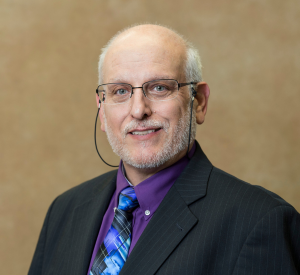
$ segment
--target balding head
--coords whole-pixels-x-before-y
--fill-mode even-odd
[[[199,55],[196,49],[179,34],[168,28],[162,26],[149,24],[139,25],[128,28],[116,34],[107,44],[102,50],[99,61],[99,84],[104,84],[104,73],[103,66],[107,56],[112,56],[121,50],[125,53],[129,53],[137,50],[142,49],[150,55],[156,49],[160,48],[162,51],[162,58],[177,58],[177,66],[181,66],[182,73],[185,75],[186,81],[202,81],[201,64]]]
[[[116,36],[114,38],[111,42],[110,47],[117,43],[121,43],[126,40],[133,41],[134,44],[140,41],[145,41],[150,43],[154,41],[159,42],[163,42],[167,45],[171,45],[175,47],[186,48],[186,41],[180,35],[173,31],[165,27],[157,25],[145,24],[147,25],[139,25],[126,29],[120,33]]]

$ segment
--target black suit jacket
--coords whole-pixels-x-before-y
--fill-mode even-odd
[[[158,274],[222,274],[300,274],[300,216],[294,208],[275,194],[260,187],[248,184],[212,166],[198,144],[193,157],[164,199],[141,236],[121,271],[120,275],[139,274],[143,275]],[[56,198],[50,207],[44,223],[29,272],[30,275],[86,275],[93,250],[102,220],[114,191],[117,171],[112,171],[73,188]]]

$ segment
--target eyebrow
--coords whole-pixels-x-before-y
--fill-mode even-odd
[[[167,75],[155,75],[157,76],[153,76],[146,81],[144,83],[149,81],[163,79],[175,79]],[[123,78],[114,78],[110,80],[109,83],[124,83],[131,84],[128,81]],[[141,84],[143,84],[142,82]]]

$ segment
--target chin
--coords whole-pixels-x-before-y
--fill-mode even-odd
[[[153,155],[144,155],[136,157],[128,157],[128,159],[125,155],[122,159],[125,163],[132,166],[136,168],[143,169],[148,169],[157,168],[161,166],[167,162],[169,160],[167,159],[158,159],[155,155],[151,154]]]
[[[167,162],[175,157],[181,151],[175,149],[171,150],[166,146],[159,150],[151,149],[150,148],[137,150],[137,151],[133,153],[132,150],[127,149],[123,147],[121,151],[116,152],[123,161],[127,164],[140,169],[150,169],[157,168],[163,165]]]

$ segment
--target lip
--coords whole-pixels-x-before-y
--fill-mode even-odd
[[[136,128],[129,131],[127,132],[130,133],[138,131],[142,131],[141,132],[143,131],[156,130],[162,129],[159,127],[148,127],[146,128]]]
[[[161,128],[152,127],[148,127],[146,128],[139,128],[133,129],[129,131],[128,131],[127,135],[128,135],[132,138],[137,140],[141,140],[141,141],[149,139],[159,134],[159,132],[163,129]],[[135,132],[141,132],[152,131],[150,130],[154,130],[154,132],[151,132],[147,134],[142,135],[134,134],[132,133]]]

